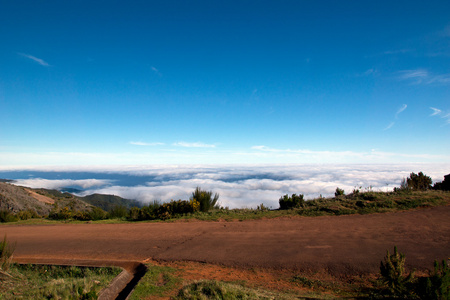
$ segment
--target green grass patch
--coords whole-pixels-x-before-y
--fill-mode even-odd
[[[97,299],[99,292],[108,286],[114,277],[120,273],[122,269],[109,267],[103,268],[94,268],[70,266],[36,265],[26,265],[12,264],[7,273],[0,274],[0,299]]]
[[[128,299],[133,300],[144,299],[148,297],[153,296],[162,297],[169,293],[178,287],[181,283],[181,279],[175,275],[176,269],[168,267],[161,266],[147,265],[148,268],[146,273],[136,286],[130,298]]]

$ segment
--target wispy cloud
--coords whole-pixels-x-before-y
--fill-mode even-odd
[[[397,50],[388,50],[382,53],[386,55],[391,55],[402,54],[407,53],[413,51],[410,49],[399,49]]]
[[[157,75],[160,77],[162,77],[162,76],[161,72],[156,68],[157,67],[151,66],[151,70]]]
[[[154,146],[165,145],[164,143],[156,142],[150,143],[138,141],[133,141],[129,142],[129,144],[139,146]]]
[[[20,55],[29,59],[30,59],[39,64],[46,67],[50,66],[47,62],[42,59],[36,57],[31,55],[22,53],[17,53]]]
[[[397,111],[395,117],[397,118],[399,114],[403,112],[407,107],[406,103],[405,105],[404,103],[401,108]]]
[[[434,74],[424,69],[417,69],[413,70],[404,70],[399,72],[399,80],[409,81],[415,84],[426,84],[424,85],[432,84],[436,84],[445,85],[450,84],[450,73],[442,74]]]
[[[402,107],[400,107],[397,111],[395,115],[395,119],[398,119],[399,114],[400,114],[404,111],[406,110],[407,106],[407,104],[403,104]],[[395,122],[392,122],[388,124],[383,130],[386,131],[384,130],[389,130],[391,128],[395,125]]]
[[[395,125],[395,122],[392,122],[382,130],[387,130],[391,128]]]
[[[199,142],[190,143],[186,142],[177,142],[173,144],[175,146],[191,148],[214,148],[217,146],[212,144],[207,144]]]
[[[432,107],[429,108],[434,111],[433,112],[430,116],[435,116],[441,114],[442,111],[439,109]]]
[[[444,119],[446,125],[450,124],[450,112],[444,112],[440,109],[434,108],[435,107],[431,107],[429,108],[433,111],[431,115],[429,116],[438,116]]]

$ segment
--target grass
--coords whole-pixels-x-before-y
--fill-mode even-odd
[[[185,273],[186,269],[182,266],[172,267],[160,265],[147,264],[147,272],[137,285],[130,298],[135,300],[140,299],[154,299],[158,298],[171,299],[270,299],[298,299],[304,297],[311,299],[330,299],[335,297],[327,293],[310,289],[301,291],[301,293],[289,290],[273,290],[261,287],[248,282],[245,277],[241,280],[236,281],[218,280],[210,278],[215,276],[215,274],[204,275],[204,279],[198,280],[194,280],[185,278]],[[202,270],[202,263],[195,267],[201,274]],[[290,281],[285,281],[292,286],[297,284]],[[192,268],[188,268],[191,272]]]
[[[148,297],[153,296],[162,297],[174,290],[174,289],[180,285],[181,279],[175,275],[176,269],[169,267],[161,266],[147,265],[148,269],[146,273],[135,288],[130,298],[128,299],[133,300],[144,299]]]
[[[198,212],[175,216],[165,221],[193,220],[210,221],[230,221],[239,220],[239,221],[269,218],[300,216],[308,217],[337,215],[366,214],[391,212],[450,204],[450,192],[442,191],[431,190],[427,191],[374,192],[376,191],[357,192],[347,195],[342,195],[331,198],[319,198],[311,200],[307,200],[301,207],[283,210],[275,209],[268,209],[262,205],[255,209],[251,208],[231,209],[226,208],[214,209],[208,212]],[[7,224],[27,225],[60,224],[62,223],[81,224],[91,223],[112,224],[132,222],[137,221],[128,221],[124,218],[109,219],[94,221],[58,220],[51,220],[41,218],[37,219],[21,220]],[[138,222],[160,222],[163,220],[146,220]]]
[[[121,268],[98,268],[76,267],[37,265],[26,265],[12,264],[7,273],[0,274],[0,299],[97,299],[99,293],[103,288],[107,287],[114,277],[115,277],[121,272]]]
[[[447,205],[450,203],[450,192],[436,191],[432,190],[428,191],[390,192],[375,192],[371,191],[367,192],[355,193],[345,196],[340,196],[332,198],[321,198],[305,201],[304,205],[300,207],[284,210],[252,209],[225,209],[227,208],[217,209],[206,213],[198,212],[173,219],[193,219],[209,221],[226,220],[226,221],[237,220],[244,220],[281,217],[286,216],[304,216],[308,217],[334,215],[365,214],[392,212],[411,209]]]

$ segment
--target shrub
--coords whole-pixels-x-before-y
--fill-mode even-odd
[[[341,196],[345,195],[345,194],[344,190],[339,188],[340,187],[337,187],[335,193],[335,197]]]
[[[108,216],[108,218],[126,218],[128,214],[128,210],[126,206],[122,205],[116,205],[109,211]]]
[[[15,250],[15,244],[10,244],[7,240],[6,236],[5,234],[3,241],[0,242],[0,269],[4,271],[8,270],[11,263],[13,254]]]
[[[11,211],[7,210],[0,210],[0,222],[13,222],[17,221],[17,218]]]
[[[305,203],[304,198],[303,200],[304,195],[302,194],[299,195],[293,194],[290,198],[287,194],[282,197],[279,200],[280,209],[288,209],[298,207],[303,207]]]
[[[199,204],[199,210],[203,212],[207,212],[212,209],[217,209],[219,208],[218,204],[219,194],[215,193],[213,198],[212,193],[212,191],[209,191],[203,190],[199,187],[198,186],[192,194],[192,196],[191,200],[196,200]]]
[[[87,212],[87,214],[90,220],[101,220],[106,218],[106,212],[100,208],[98,207],[92,207],[91,211]]]
[[[27,220],[33,218],[40,218],[36,211],[30,209],[26,209],[28,210],[19,211],[16,215],[17,218],[21,220]]]
[[[413,171],[407,179],[407,184],[409,189],[416,190],[426,190],[431,188],[432,179],[428,176],[424,175],[421,171],[417,174],[416,175]]]
[[[141,209],[137,207],[131,207],[128,214],[128,219],[135,221],[142,219],[141,218]]]
[[[423,299],[437,300],[442,299],[450,299],[450,269],[447,262],[444,259],[440,265],[436,260],[434,264],[434,273],[429,277],[423,277],[419,279],[416,290],[420,298]]]
[[[65,207],[59,210],[57,208],[51,211],[48,217],[49,219],[58,220],[67,220],[72,218],[73,214],[68,207]]]
[[[380,268],[380,272],[381,276],[380,280],[382,284],[386,287],[386,292],[390,295],[398,297],[406,297],[411,294],[413,280],[414,278],[414,273],[412,272],[408,275],[406,275],[405,270],[405,255],[398,252],[396,245],[394,248],[394,253],[391,255],[387,250],[387,254],[384,259],[384,263],[381,261]]]

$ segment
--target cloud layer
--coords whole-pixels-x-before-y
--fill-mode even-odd
[[[295,193],[304,195],[308,200],[320,196],[332,196],[337,186],[349,193],[355,188],[370,189],[377,191],[388,191],[400,185],[402,178],[408,177],[410,173],[422,171],[427,175],[431,176],[434,181],[442,181],[444,175],[449,174],[450,164],[430,165],[419,164],[397,165],[332,165],[311,164],[307,165],[248,166],[181,166],[143,167],[103,170],[91,170],[87,172],[59,172],[39,172],[39,178],[17,178],[27,176],[33,176],[33,171],[23,172],[6,171],[0,173],[0,177],[18,179],[17,184],[36,188],[40,187],[56,189],[67,187],[73,187],[83,189],[82,195],[97,193],[118,195],[125,198],[138,200],[147,203],[154,200],[169,201],[173,199],[189,199],[192,192],[197,186],[220,194],[220,205],[231,208],[254,207],[262,203],[267,206],[278,209],[278,200],[282,195]],[[64,177],[64,179],[47,179]]]

